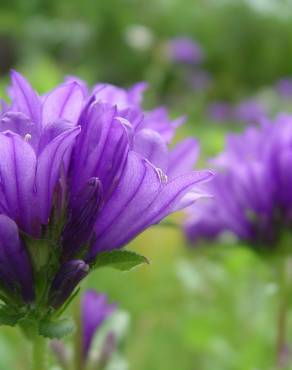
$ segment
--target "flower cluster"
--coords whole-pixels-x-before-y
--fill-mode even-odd
[[[212,162],[218,166],[218,172],[208,187],[208,191],[213,195],[213,199],[197,204],[196,211],[192,211],[185,226],[186,234],[190,241],[195,242],[200,239],[213,239],[225,232],[231,232],[241,240],[246,241],[255,248],[273,249],[281,242],[283,237],[291,229],[292,219],[292,174],[291,170],[292,162],[292,116],[282,114],[277,117],[274,122],[264,121],[259,128],[253,127],[248,128],[243,134],[233,134],[228,136],[226,150]]]
[[[34,308],[41,316],[62,307],[80,282],[89,272],[101,254],[123,247],[149,226],[158,223],[169,214],[190,204],[198,198],[195,188],[197,184],[210,178],[210,171],[192,171],[198,153],[198,143],[190,137],[170,149],[169,145],[181,120],[170,121],[164,107],[145,113],[141,105],[144,83],[138,84],[127,90],[105,84],[98,84],[91,91],[84,82],[73,77],[67,78],[65,82],[43,96],[39,96],[24,77],[12,71],[12,83],[9,89],[11,103],[2,102],[0,118],[0,287],[2,300],[19,314],[19,307]]]

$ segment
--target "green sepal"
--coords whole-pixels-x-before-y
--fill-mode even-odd
[[[67,319],[62,319],[58,320],[44,320],[40,322],[39,327],[39,334],[47,338],[52,339],[60,339],[67,335],[71,333],[75,330],[75,325],[73,320]]]
[[[12,326],[12,327],[16,325],[23,317],[25,315],[22,313],[10,311],[12,310],[6,306],[2,306],[1,308],[0,306],[0,325]]]
[[[128,271],[137,266],[141,264],[149,264],[149,260],[144,256],[132,251],[126,250],[112,250],[114,251],[105,252],[98,254],[96,259],[92,266],[93,268],[110,267],[123,271]]]

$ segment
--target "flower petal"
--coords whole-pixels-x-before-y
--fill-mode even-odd
[[[73,123],[76,123],[80,114],[81,109],[84,103],[84,99],[83,90],[81,86],[75,81],[72,82],[64,83],[49,93],[46,97],[43,104],[43,126],[53,122],[57,119],[61,119],[66,120]]]
[[[24,232],[35,234],[36,230],[33,230],[33,226],[37,221],[37,215],[35,211],[34,184],[36,167],[36,156],[32,147],[18,135],[11,132],[6,132],[6,134],[0,133],[0,145],[1,149],[0,154],[0,184],[1,192],[7,206],[7,213],[18,225]]]
[[[11,74],[12,85],[11,90],[13,101],[13,110],[16,111],[21,112],[31,119],[34,122],[38,125],[41,125],[41,101],[39,97],[25,78],[15,71],[12,71]]]
[[[40,219],[43,224],[46,225],[49,217],[52,205],[52,197],[60,171],[61,167],[64,162],[64,156],[72,146],[76,137],[80,131],[80,127],[75,127],[64,132],[52,140],[42,151],[38,158],[36,173],[36,187],[39,211]]]
[[[1,213],[0,218],[0,285],[4,286],[4,288],[14,294],[20,293],[25,302],[30,302],[34,300],[34,288],[32,268],[26,249],[26,247],[19,237],[18,228],[14,221]]]
[[[170,152],[169,165],[168,169],[167,174],[171,179],[188,172],[192,171],[196,162],[198,158],[199,152],[199,145],[196,140],[191,138],[187,138],[175,146]]]
[[[132,239],[145,229],[151,225],[157,223],[173,211],[181,198],[198,183],[208,179],[211,175],[208,171],[194,172],[188,175],[180,177],[168,183],[165,183],[165,178],[161,177],[160,173],[154,166],[134,152],[129,152],[128,161],[119,182],[114,191],[111,197],[100,213],[95,228],[95,242],[89,254],[89,259],[94,258],[97,253],[106,250],[110,250],[121,247]]]

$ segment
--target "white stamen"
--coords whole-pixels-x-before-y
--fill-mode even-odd
[[[167,183],[168,179],[167,175],[161,170],[163,169],[157,168],[156,169],[156,170],[161,182],[163,183]]]
[[[30,134],[26,134],[24,137],[24,140],[27,142],[31,140],[31,135]]]

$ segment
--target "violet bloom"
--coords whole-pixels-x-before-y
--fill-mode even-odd
[[[177,37],[169,41],[168,46],[168,52],[170,60],[176,63],[189,64],[198,64],[202,62],[204,58],[203,52],[199,44],[195,41],[190,38],[186,37]]]
[[[210,171],[192,171],[198,155],[198,143],[189,137],[170,149],[169,144],[181,120],[170,121],[164,108],[144,113],[141,103],[145,84],[138,84],[127,90],[104,84],[96,85],[91,92],[85,83],[73,77],[43,96],[39,96],[19,73],[12,72],[12,84],[9,90],[12,103],[2,105],[0,116],[0,213],[6,217],[3,221],[14,234],[14,245],[7,255],[7,235],[3,231],[0,237],[3,257],[0,256],[0,285],[5,293],[22,298],[24,304],[42,298],[42,311],[35,316],[48,315],[62,307],[82,279],[87,276],[100,253],[124,247],[135,237],[153,224],[157,224],[171,213],[190,205],[201,196],[197,190],[197,185],[211,177]],[[38,279],[38,290],[34,288],[33,277]]]
[[[93,345],[95,338],[99,335],[102,328],[106,322],[116,311],[118,307],[114,304],[110,304],[106,295],[97,292],[93,290],[88,290],[81,296],[79,323],[80,331],[75,332],[76,342],[80,346],[78,349],[78,354],[80,355],[79,364],[80,369],[87,369],[89,364],[93,368],[105,368],[111,359],[113,353],[117,348],[117,335],[110,329],[104,333],[105,335],[100,336],[100,341],[99,350],[96,354],[93,350]],[[62,369],[68,369],[76,360],[76,356],[72,356],[65,343],[60,340],[54,340],[51,344],[51,348]]]
[[[83,295],[81,302],[81,319],[82,341],[82,351],[83,359],[85,362],[88,358],[91,346],[95,336],[101,327],[104,323],[113,313],[116,309],[116,305],[109,303],[105,294],[100,294],[92,290],[87,290]]]
[[[227,139],[226,150],[212,162],[218,166],[218,172],[213,181],[209,184],[208,189],[213,198],[197,204],[196,210],[190,213],[185,226],[186,235],[190,241],[195,242],[201,239],[214,239],[223,233],[230,232],[256,248],[275,248],[280,241],[282,233],[291,228],[292,222],[292,174],[291,170],[292,162],[292,117],[288,115],[281,115],[273,122],[264,121],[260,128],[248,128],[243,134],[235,135],[229,135]]]
[[[292,97],[292,78],[282,78],[276,83],[275,88],[279,95],[283,97],[284,98],[288,99]]]
[[[252,124],[256,124],[261,122],[261,120],[267,116],[267,111],[265,107],[259,102],[255,100],[251,99],[243,101],[234,108],[234,119],[245,123]]]
[[[218,101],[209,104],[207,109],[207,113],[210,119],[214,121],[221,122],[227,122],[232,120],[233,118],[233,109],[231,105],[229,103],[225,102]]]

